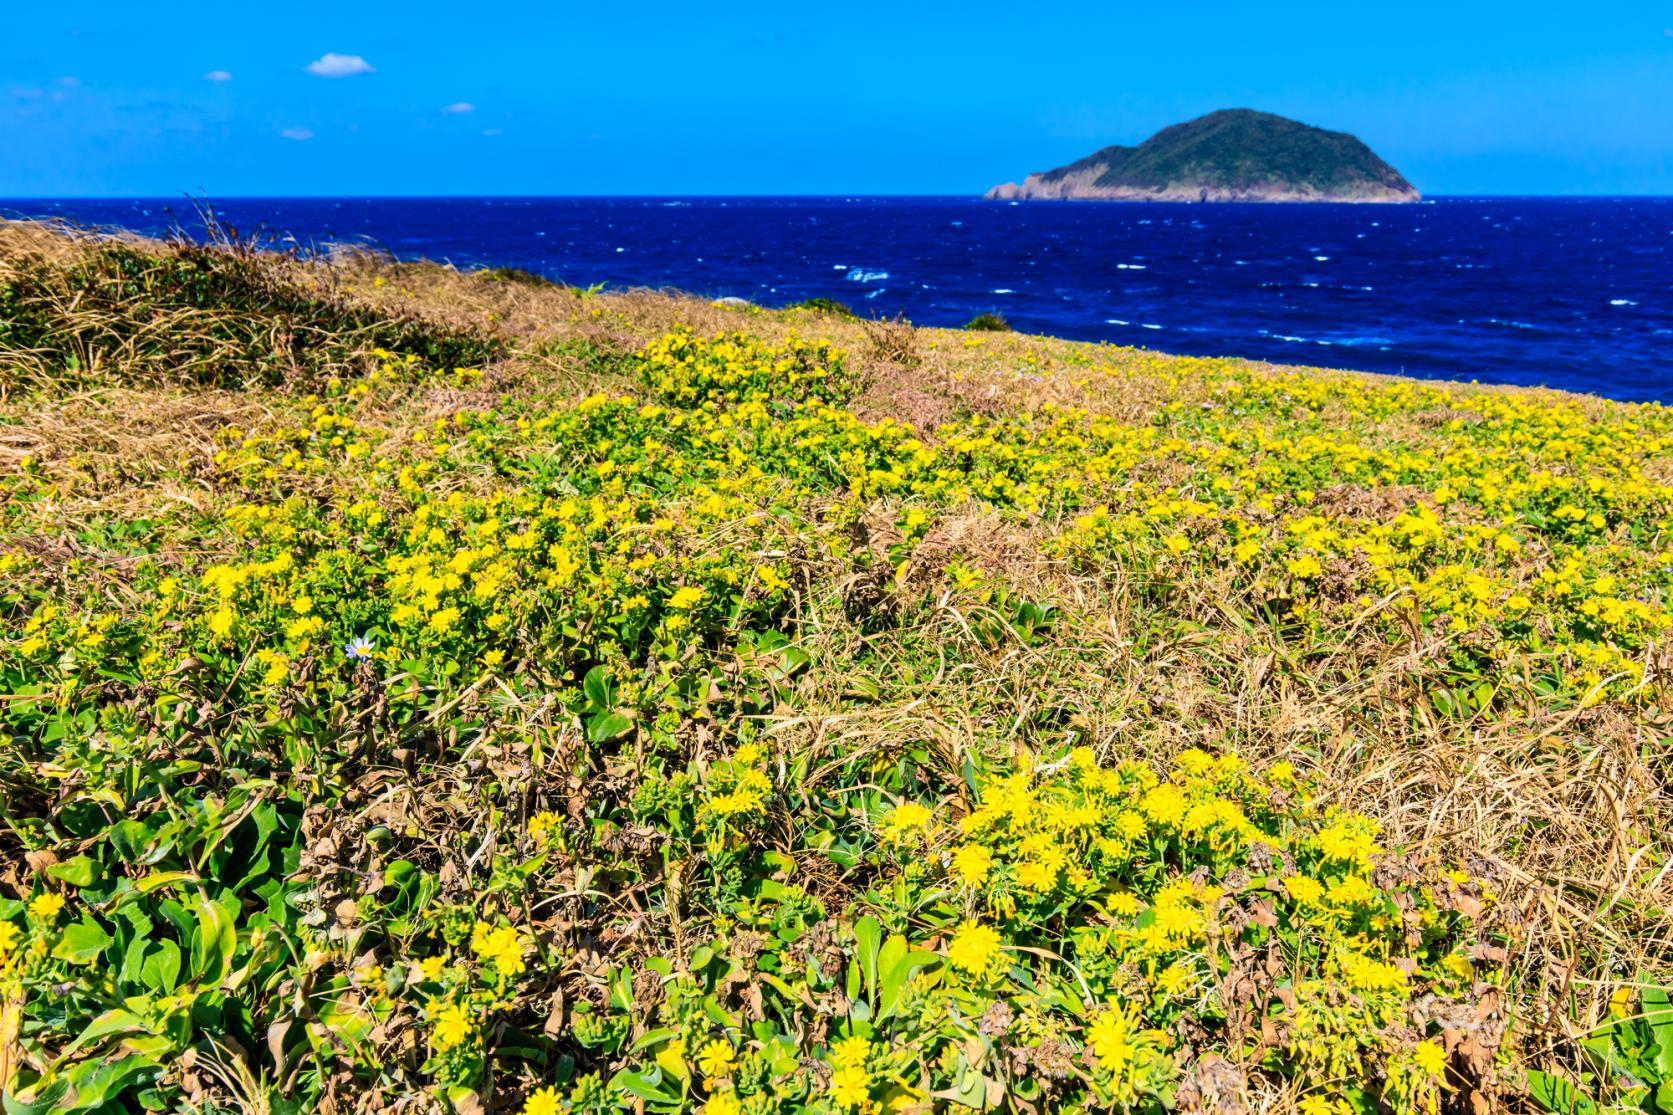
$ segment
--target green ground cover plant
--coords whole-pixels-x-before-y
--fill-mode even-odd
[[[1225,1111],[1660,1110],[1668,1103],[1665,734],[1673,415],[1662,408],[1249,364],[564,287],[357,256],[323,262],[0,228],[0,284],[15,311],[0,346],[0,702],[0,1091],[6,1111],[919,1112]],[[279,363],[255,331],[306,318],[321,332],[304,357]],[[93,286],[47,327],[40,290]],[[165,325],[135,338],[139,304]]]

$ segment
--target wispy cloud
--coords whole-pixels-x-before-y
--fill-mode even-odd
[[[204,80],[217,83],[226,82],[232,80],[232,75],[229,71],[218,69],[207,72],[203,76]]]
[[[315,134],[312,130],[304,127],[294,127],[281,130],[280,135],[285,138],[296,141],[305,141],[313,139]]]
[[[473,112],[475,107],[472,103],[460,101],[446,105],[440,110],[445,114],[467,114]]]
[[[315,76],[330,78],[343,78],[376,73],[375,68],[359,55],[349,55],[327,52],[318,59],[308,64],[305,68],[307,72]]]

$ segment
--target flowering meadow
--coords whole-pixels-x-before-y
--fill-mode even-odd
[[[1310,1114],[1673,1109],[1673,1004],[1669,1004],[1667,631],[1673,621],[1673,411],[1572,396],[1397,380],[859,320],[819,310],[761,311],[370,259],[302,262],[242,250],[96,241],[16,226],[0,234],[0,1080],[5,1112],[861,1113],[1292,1110]]]

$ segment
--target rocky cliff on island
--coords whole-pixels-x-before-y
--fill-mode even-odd
[[[1413,202],[1421,199],[1416,188],[1354,135],[1318,128],[1269,113],[1238,109],[1220,111],[1164,129],[1137,146],[1109,146],[1064,167],[1028,175],[1023,182],[995,186],[984,195],[991,199],[1298,202]]]

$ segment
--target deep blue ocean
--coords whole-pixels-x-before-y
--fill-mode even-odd
[[[997,311],[1019,330],[1203,355],[1224,355],[1443,378],[1559,387],[1625,399],[1673,402],[1673,198],[1443,198],[1407,206],[1053,203],[913,198],[724,198],[232,199],[214,202],[219,218],[245,235],[260,231],[312,247],[332,240],[366,242],[405,257],[424,257],[466,266],[515,266],[580,285],[669,287],[777,306],[814,296],[834,298],[869,316],[903,315],[920,324],[956,326],[985,311]],[[151,233],[203,230],[191,201],[143,200],[0,200],[0,215],[54,216]]]

